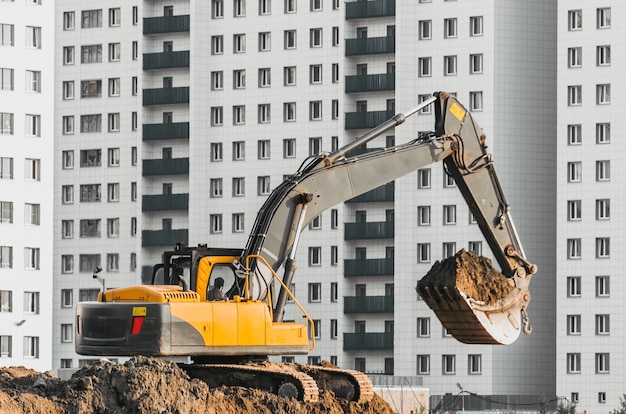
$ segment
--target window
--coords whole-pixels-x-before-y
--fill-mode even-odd
[[[470,74],[478,74],[483,73],[483,55],[481,54],[470,54]]]
[[[442,246],[442,257],[445,258],[454,256],[456,252],[456,243],[454,242],[444,242]]]
[[[271,12],[271,0],[259,0],[259,15],[269,15]]]
[[[67,47],[63,47],[63,65],[74,65],[75,63],[75,47],[73,46],[65,46]]]
[[[132,23],[133,25],[137,25],[138,24],[139,16],[138,10],[138,6],[133,6],[132,9]]]
[[[444,74],[445,76],[456,75],[457,73],[457,56],[453,55],[454,56],[444,56]]]
[[[567,315],[567,334],[570,335],[580,335],[581,333],[581,315]]]
[[[452,375],[456,373],[455,360],[455,355],[442,355],[442,374],[447,375]]]
[[[287,49],[294,49],[296,48],[297,36],[297,31],[295,30],[285,30],[284,33],[284,48]]]
[[[603,404],[607,403],[606,402],[606,392],[598,392],[598,403]]]
[[[270,157],[270,140],[259,140],[258,143],[258,159],[269,159]]]
[[[596,202],[596,220],[609,220],[610,218],[610,199],[597,199]]]
[[[8,68],[0,68],[0,90],[14,90],[14,69]]]
[[[296,67],[294,66],[287,66],[289,67],[284,67],[284,85],[287,86],[291,86],[296,85]]]
[[[136,111],[132,111],[134,112],[131,112],[131,131],[137,131],[138,127],[138,114]],[[132,148],[137,148],[135,147],[131,147],[131,155],[132,153]],[[131,165],[136,165],[136,161],[134,161],[135,162]],[[132,159],[135,160],[136,160],[136,157]]]
[[[312,28],[314,29],[310,29],[310,47],[313,48],[322,47],[322,28]]]
[[[577,30],[581,30],[582,28],[582,10],[569,10],[568,13],[568,29],[571,31]]]
[[[480,354],[472,354],[468,355],[468,374],[471,375],[478,375],[482,373],[482,358]]]
[[[417,337],[430,337],[430,318],[428,317],[421,317],[417,318]]]
[[[334,303],[335,302],[337,302],[338,298],[338,286],[337,282],[331,282],[330,289],[330,301]]]
[[[567,353],[567,373],[570,374],[579,374],[581,371],[581,354],[579,353]]]
[[[109,26],[112,27],[119,27],[121,23],[121,9],[119,8],[110,8],[109,11]]]
[[[39,358],[39,337],[29,336],[24,336],[23,347],[23,358],[32,358],[34,359]]]
[[[93,28],[102,27],[102,9],[98,10],[85,10],[81,12],[81,28]]]
[[[321,283],[309,283],[308,286],[308,296],[309,302],[321,302]]]
[[[260,88],[264,88],[272,86],[271,85],[271,69],[269,68],[260,68],[258,71],[258,83]]]
[[[135,96],[138,94],[138,78],[135,76],[134,75],[131,79],[131,93],[134,97]]]
[[[333,266],[337,266],[339,261],[338,246],[334,245],[332,245],[331,248],[331,254],[330,265]],[[331,283],[331,287],[332,289],[332,285]],[[332,297],[332,293],[331,291],[331,295]]]
[[[430,355],[417,355],[417,374],[420,375],[429,375],[430,373]]]
[[[81,82],[81,98],[88,98],[101,97],[102,87],[102,80],[86,80]]]
[[[101,167],[101,149],[90,149],[88,150],[81,150],[80,155],[80,164],[81,168],[86,167]]]
[[[607,353],[596,353],[595,355],[595,359],[596,373],[601,374],[608,373],[610,372],[610,368],[609,359],[610,355]]]
[[[88,301],[97,301],[100,290],[98,289],[80,289],[79,292],[79,302]],[[99,264],[99,259],[98,262]]]
[[[26,26],[26,48],[32,48],[41,49],[41,27],[30,26]]]
[[[610,161],[608,160],[603,160],[599,161],[596,161],[596,181],[610,181]]]
[[[322,67],[321,63],[316,65],[310,65],[310,83],[313,84],[321,84],[322,82]]]
[[[417,209],[417,222],[418,226],[427,226],[431,224],[430,206],[418,206]]]
[[[25,203],[24,216],[24,224],[29,225],[40,225],[40,204]]]
[[[246,15],[245,4],[246,0],[234,0],[234,14],[233,12],[234,17],[242,17]]]
[[[457,19],[455,18],[447,18],[445,19],[444,20],[444,38],[456,38],[457,36]]]
[[[137,232],[137,218],[135,217],[131,217],[130,224],[130,234],[132,237],[136,236]]]
[[[571,47],[573,48],[568,48],[568,67],[571,68],[577,68],[582,67],[582,48],[580,47]]]
[[[483,109],[483,93],[484,92],[480,91],[469,92],[470,107],[470,111],[476,112],[477,111],[482,111]]]
[[[332,46],[335,47],[339,46],[340,39],[339,34],[339,28],[338,26],[334,26],[332,29]]]
[[[236,161],[241,161],[245,159],[245,142],[243,141],[237,141],[233,142],[233,160]]]
[[[80,219],[80,237],[83,238],[100,237],[100,219]]]
[[[568,251],[567,249],[568,259],[580,259],[581,257],[581,239],[569,239],[568,238],[567,243]]]
[[[580,145],[582,142],[582,129],[581,124],[575,124],[567,126],[568,144],[571,145]]]
[[[245,34],[234,34],[233,37],[233,53],[245,53],[246,49],[246,41]]]
[[[319,230],[322,228],[321,221],[321,215],[317,215],[309,224],[309,229],[314,230]]]
[[[580,297],[581,295],[581,277],[579,276],[571,276],[567,277],[567,296],[570,297]]]
[[[456,205],[444,205],[443,208],[443,224],[446,225],[456,224]]]
[[[241,197],[245,196],[245,178],[243,177],[234,177],[232,180],[232,196],[235,197]]]
[[[610,123],[597,123],[596,126],[596,143],[599,144],[603,144],[610,143]]]
[[[4,24],[0,23],[0,45],[5,46],[14,46],[14,24]]]
[[[7,157],[0,157],[0,179],[13,179],[13,158]]]
[[[111,238],[115,238],[119,237],[119,218],[110,218],[108,219],[107,220],[107,237]]]
[[[68,11],[63,13],[63,30],[74,30],[75,28],[75,12],[73,11]]]
[[[73,341],[73,325],[71,324],[61,324],[61,342],[64,343],[69,343]]]
[[[211,125],[214,126],[222,126],[223,124],[223,107],[219,106],[221,107],[211,107]]]
[[[64,308],[69,308],[73,306],[73,290],[71,289],[62,289],[61,294],[61,306]]]
[[[283,142],[283,158],[295,158],[296,154],[296,140],[292,138],[293,139],[284,139]]]
[[[14,113],[8,113],[0,112],[0,134],[5,135],[12,135],[14,132]]]
[[[111,97],[119,97],[120,95],[120,78],[109,78],[108,83],[108,96]]]
[[[596,86],[596,103],[599,105],[605,105],[610,104],[611,100],[611,85],[609,84],[599,84],[597,85]]]
[[[91,45],[81,46],[81,63],[84,64],[94,63],[98,63],[102,62],[102,47],[101,43],[96,45]]]
[[[215,72],[211,72],[211,89],[214,90],[222,90],[223,88],[223,71],[213,71]]]
[[[62,269],[61,269],[63,274],[68,274],[73,273],[73,268],[74,264],[73,262],[74,256],[72,255],[62,255],[61,258],[61,265]]]
[[[223,193],[222,183],[222,179],[220,178],[212,178],[214,179],[210,179],[210,193],[211,197],[216,198],[222,197]]]
[[[420,20],[419,23],[419,40],[428,40],[432,39],[432,21],[430,20]]]
[[[233,106],[233,124],[236,125],[241,125],[245,124],[245,106],[241,105],[237,105],[239,106]]]
[[[120,271],[119,270],[119,254],[115,253],[111,254],[107,254],[107,271],[114,272]]]
[[[582,103],[582,86],[580,85],[575,85],[573,86],[568,86],[568,106],[580,106]]]
[[[469,241],[468,244],[468,251],[475,253],[478,257],[482,255],[482,242],[480,241]]]
[[[224,160],[223,159],[223,144],[221,143],[211,143],[210,146],[211,155],[210,156],[211,161],[215,162]]]
[[[596,276],[595,281],[596,298],[597,297],[609,297],[610,295],[610,276]]]
[[[215,19],[220,19],[224,17],[223,0],[212,0],[212,18]]]
[[[269,32],[260,32],[258,35],[258,43],[259,41],[258,50],[261,52],[270,51],[271,49],[271,33]]]
[[[74,221],[72,220],[62,220],[62,238],[65,239],[70,239],[74,237]]]
[[[12,336],[11,336],[4,335],[0,336],[0,358],[8,358],[12,357]]]
[[[610,315],[606,314],[596,314],[595,317],[595,327],[596,335],[610,335]]]
[[[338,323],[337,319],[331,319],[330,322],[330,338],[333,339],[337,339],[338,335]]]
[[[606,29],[611,27],[611,8],[598,8],[597,11],[597,28],[600,29]]]
[[[568,200],[568,220],[571,221],[577,221],[581,220],[581,207],[582,201],[580,200]]]
[[[0,223],[12,223],[13,221],[13,203],[8,201],[0,201]]]
[[[417,173],[418,177],[418,189],[423,189],[430,188],[431,186],[431,171],[428,167],[424,169],[419,169]]]
[[[214,55],[223,54],[224,50],[223,39],[223,35],[218,35],[220,36],[212,36],[211,39],[211,53]]]
[[[63,151],[62,154],[62,168],[65,169],[73,169],[74,167],[74,152],[73,150],[69,150],[67,151]]]
[[[605,45],[601,46],[597,46],[596,60],[597,66],[610,66],[611,62],[611,49],[610,45]]]
[[[109,43],[108,48],[109,46],[109,62],[115,62],[120,61],[121,51],[121,44],[119,43]]]
[[[310,120],[314,121],[318,120],[322,120],[322,102],[320,101],[311,101],[309,102],[310,106]]]
[[[309,266],[321,266],[321,247],[309,247]]]
[[[296,103],[294,102],[288,102],[283,104],[283,117],[285,122],[292,122],[296,120]]]
[[[12,268],[12,263],[13,257],[12,255],[13,251],[11,246],[0,246],[0,268]]]
[[[25,291],[24,294],[24,314],[40,314],[40,296],[39,292],[33,292]]]
[[[119,132],[120,130],[120,114],[118,113],[109,113],[108,116],[108,131],[111,132]]]
[[[568,182],[572,183],[577,182],[581,182],[582,178],[582,163],[579,161],[575,162],[568,162]]]
[[[210,217],[210,232],[213,234],[219,234],[223,232],[222,215],[220,214],[211,214]]]
[[[100,184],[87,184],[80,186],[81,194],[81,202],[99,202],[101,197],[100,190]]]
[[[62,186],[62,203],[65,204],[73,204],[74,200],[74,186],[72,185],[66,185]]]
[[[482,36],[483,34],[483,16],[474,16],[470,17],[470,36]]]
[[[233,227],[233,232],[238,233],[243,232],[245,231],[244,222],[244,213],[235,213],[232,215]]]
[[[270,121],[270,104],[259,104],[258,107],[258,123],[269,123]]]
[[[27,270],[35,270],[39,269],[40,263],[40,248],[26,247],[24,249],[24,268]]]
[[[41,71],[36,71],[26,70],[26,91],[30,92],[41,93]]]
[[[610,238],[606,237],[599,237],[601,238],[596,238],[596,258],[609,258],[610,256]]]
[[[339,64],[337,63],[333,63],[332,66],[331,70],[332,74],[332,83],[338,83],[339,81]]]
[[[321,149],[322,145],[322,141],[321,137],[311,137],[313,138],[309,138],[309,155],[316,155],[318,154],[323,150]]]
[[[424,57],[418,59],[419,72],[419,76],[422,77],[430,77],[432,74],[432,61],[431,57]]]
[[[418,261],[420,263],[425,263],[430,262],[430,243],[418,243],[417,247]]]

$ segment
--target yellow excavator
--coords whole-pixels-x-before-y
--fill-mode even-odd
[[[331,390],[340,398],[365,402],[373,396],[371,381],[361,372],[329,366],[262,362],[270,355],[306,354],[315,346],[312,320],[289,290],[296,268],[295,260],[298,243],[305,226],[326,209],[378,187],[429,164],[442,161],[459,188],[505,276],[514,287],[507,295],[488,305],[469,297],[452,282],[418,285],[417,290],[452,335],[464,343],[509,344],[516,340],[521,331],[530,332],[526,310],[530,299],[528,284],[537,267],[526,259],[485,143],[485,136],[468,111],[450,93],[438,92],[406,114],[398,114],[333,153],[321,153],[306,160],[298,171],[282,182],[269,196],[259,211],[245,249],[177,246],[164,254],[162,263],[154,266],[151,284],[106,290],[104,285],[97,302],[81,302],[77,305],[75,347],[77,354],[97,356],[120,356],[143,355],[163,357],[188,356],[194,363],[182,366],[192,376],[204,380],[211,386],[231,385],[259,388],[284,396],[305,400],[316,400],[320,389]],[[407,118],[430,105],[435,105],[435,130],[404,144],[364,153],[355,150],[400,124]],[[304,323],[282,320],[287,299],[292,299],[304,314]],[[224,282],[226,300],[208,301],[208,292],[219,276]]]

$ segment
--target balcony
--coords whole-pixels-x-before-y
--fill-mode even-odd
[[[344,260],[344,277],[375,276],[393,276],[394,272],[394,258],[385,258],[383,259],[360,259]]]
[[[355,350],[393,350],[393,346],[394,342],[393,333],[343,333],[344,338],[343,349],[344,351]]]
[[[393,110],[385,110],[383,111],[352,112],[350,112],[345,114],[345,130],[364,129],[370,129],[377,126],[391,118],[396,114]]]
[[[386,73],[384,74],[360,75],[346,76],[345,93],[364,92],[389,91],[395,90],[395,73]]]
[[[142,195],[142,212],[167,211],[176,211],[181,210],[185,211],[188,210],[189,193],[182,193],[180,194],[170,194],[148,195]]]
[[[172,68],[188,68],[190,64],[190,51],[174,51],[172,52],[149,53],[143,54],[143,70],[167,69]]]
[[[177,139],[189,139],[189,122],[181,122],[177,123],[169,123],[147,124],[143,125],[142,137],[143,141],[151,141]]]
[[[143,89],[143,106],[175,104],[189,103],[189,87],[173,87],[169,88]]]
[[[143,160],[143,165],[142,176],[146,177],[148,176],[171,175],[189,175],[189,158],[172,158],[170,159],[159,159]]]
[[[168,230],[142,230],[142,247],[150,247],[165,246],[170,247],[176,245],[176,243],[188,243],[188,229],[173,229]]]
[[[351,56],[379,54],[395,53],[395,36],[383,36],[385,37],[362,38],[346,39],[346,50],[345,54],[347,57]]]
[[[149,35],[180,32],[190,32],[190,15],[180,15],[178,16],[165,16],[146,18],[143,19],[143,35]]]
[[[383,202],[393,202],[395,198],[395,183],[393,181],[384,185],[346,201],[347,204],[358,203]]]
[[[394,313],[394,296],[349,296],[344,298],[344,314],[365,313]]]
[[[396,7],[395,0],[381,0],[367,1],[359,0],[359,1],[346,2],[346,20],[367,18],[382,17],[395,16],[396,12]]]
[[[372,222],[350,223],[345,223],[344,240],[360,240],[383,239],[390,239],[394,238],[394,221],[387,221],[385,222]]]

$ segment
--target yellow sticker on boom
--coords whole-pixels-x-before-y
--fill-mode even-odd
[[[456,103],[453,103],[450,108],[450,112],[461,122],[465,116],[466,112],[463,108]]]
[[[145,307],[133,307],[132,315],[135,316],[146,316],[147,312],[147,308]]]

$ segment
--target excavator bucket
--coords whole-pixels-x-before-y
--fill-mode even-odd
[[[433,311],[451,335],[461,342],[469,344],[512,344],[518,337],[522,329],[526,334],[531,331],[526,313],[526,308],[530,299],[528,285],[532,275],[527,275],[521,267],[512,278],[507,277],[495,269],[488,258],[480,257],[471,252],[461,250],[456,255],[435,263],[431,269],[418,283],[416,289],[422,298]]]

